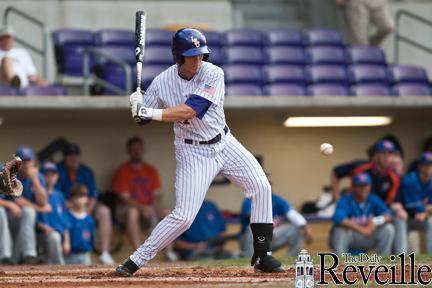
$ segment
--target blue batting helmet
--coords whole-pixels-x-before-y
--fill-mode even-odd
[[[172,52],[175,62],[181,66],[184,62],[184,56],[191,56],[204,55],[203,58],[204,61],[208,60],[210,52],[207,46],[206,38],[199,30],[190,28],[184,28],[177,31],[174,35],[172,39]]]

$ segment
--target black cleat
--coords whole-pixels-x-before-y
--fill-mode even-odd
[[[115,275],[121,277],[131,277],[135,272],[139,270],[139,267],[129,258],[127,258],[124,262],[117,267],[115,271]]]
[[[283,273],[286,271],[280,266],[282,266],[281,262],[276,259],[272,256],[271,255],[267,255],[262,258],[258,259],[257,263],[254,266],[255,271],[266,273]]]

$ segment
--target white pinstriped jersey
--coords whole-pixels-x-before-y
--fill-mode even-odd
[[[157,253],[171,243],[190,227],[200,208],[207,192],[215,176],[220,173],[244,189],[245,196],[252,199],[250,223],[272,223],[271,187],[261,166],[252,154],[229,132],[225,134],[223,130],[226,124],[223,107],[224,99],[224,74],[221,68],[207,62],[203,62],[202,66],[196,75],[189,81],[182,79],[178,74],[177,65],[173,65],[155,78],[143,98],[143,106],[153,108],[162,108],[173,107],[185,103],[189,96],[198,95],[208,100],[212,103],[202,119],[196,117],[185,123],[174,123],[175,141],[176,146],[175,153],[177,162],[175,187],[176,193],[176,204],[174,210],[155,227],[149,237],[129,258],[140,268],[155,257]],[[217,143],[192,145],[185,143],[182,139],[190,139],[198,141],[209,141],[219,133],[223,136]]]
[[[214,138],[217,134],[222,133],[226,124],[223,106],[225,93],[224,78],[223,70],[217,66],[207,62],[202,62],[202,66],[196,75],[189,81],[182,78],[178,75],[178,66],[175,64],[164,71],[155,78],[146,92],[143,98],[143,106],[153,108],[161,108],[174,107],[183,103],[193,94],[198,95],[208,100],[212,103],[202,119],[196,117],[181,123],[180,122],[174,123],[174,131],[176,139],[190,139],[200,141],[206,141]]]

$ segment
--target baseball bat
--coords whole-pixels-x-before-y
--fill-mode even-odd
[[[141,92],[141,81],[142,69],[144,54],[145,45],[146,25],[146,13],[143,11],[137,11],[136,13],[135,38],[135,51],[137,70],[137,92]]]

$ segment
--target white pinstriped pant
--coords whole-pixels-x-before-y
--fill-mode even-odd
[[[176,156],[177,164],[175,189],[176,187],[176,208],[156,226],[147,240],[131,255],[130,259],[140,268],[153,258],[157,253],[168,245],[190,227],[201,206],[209,187],[216,175],[220,172],[231,181],[244,189],[246,197],[251,198],[252,205],[251,216],[251,223],[272,223],[272,213],[271,188],[268,180],[262,168],[252,154],[229,133],[223,136],[221,141],[213,145],[193,145],[182,143],[176,143]]]

